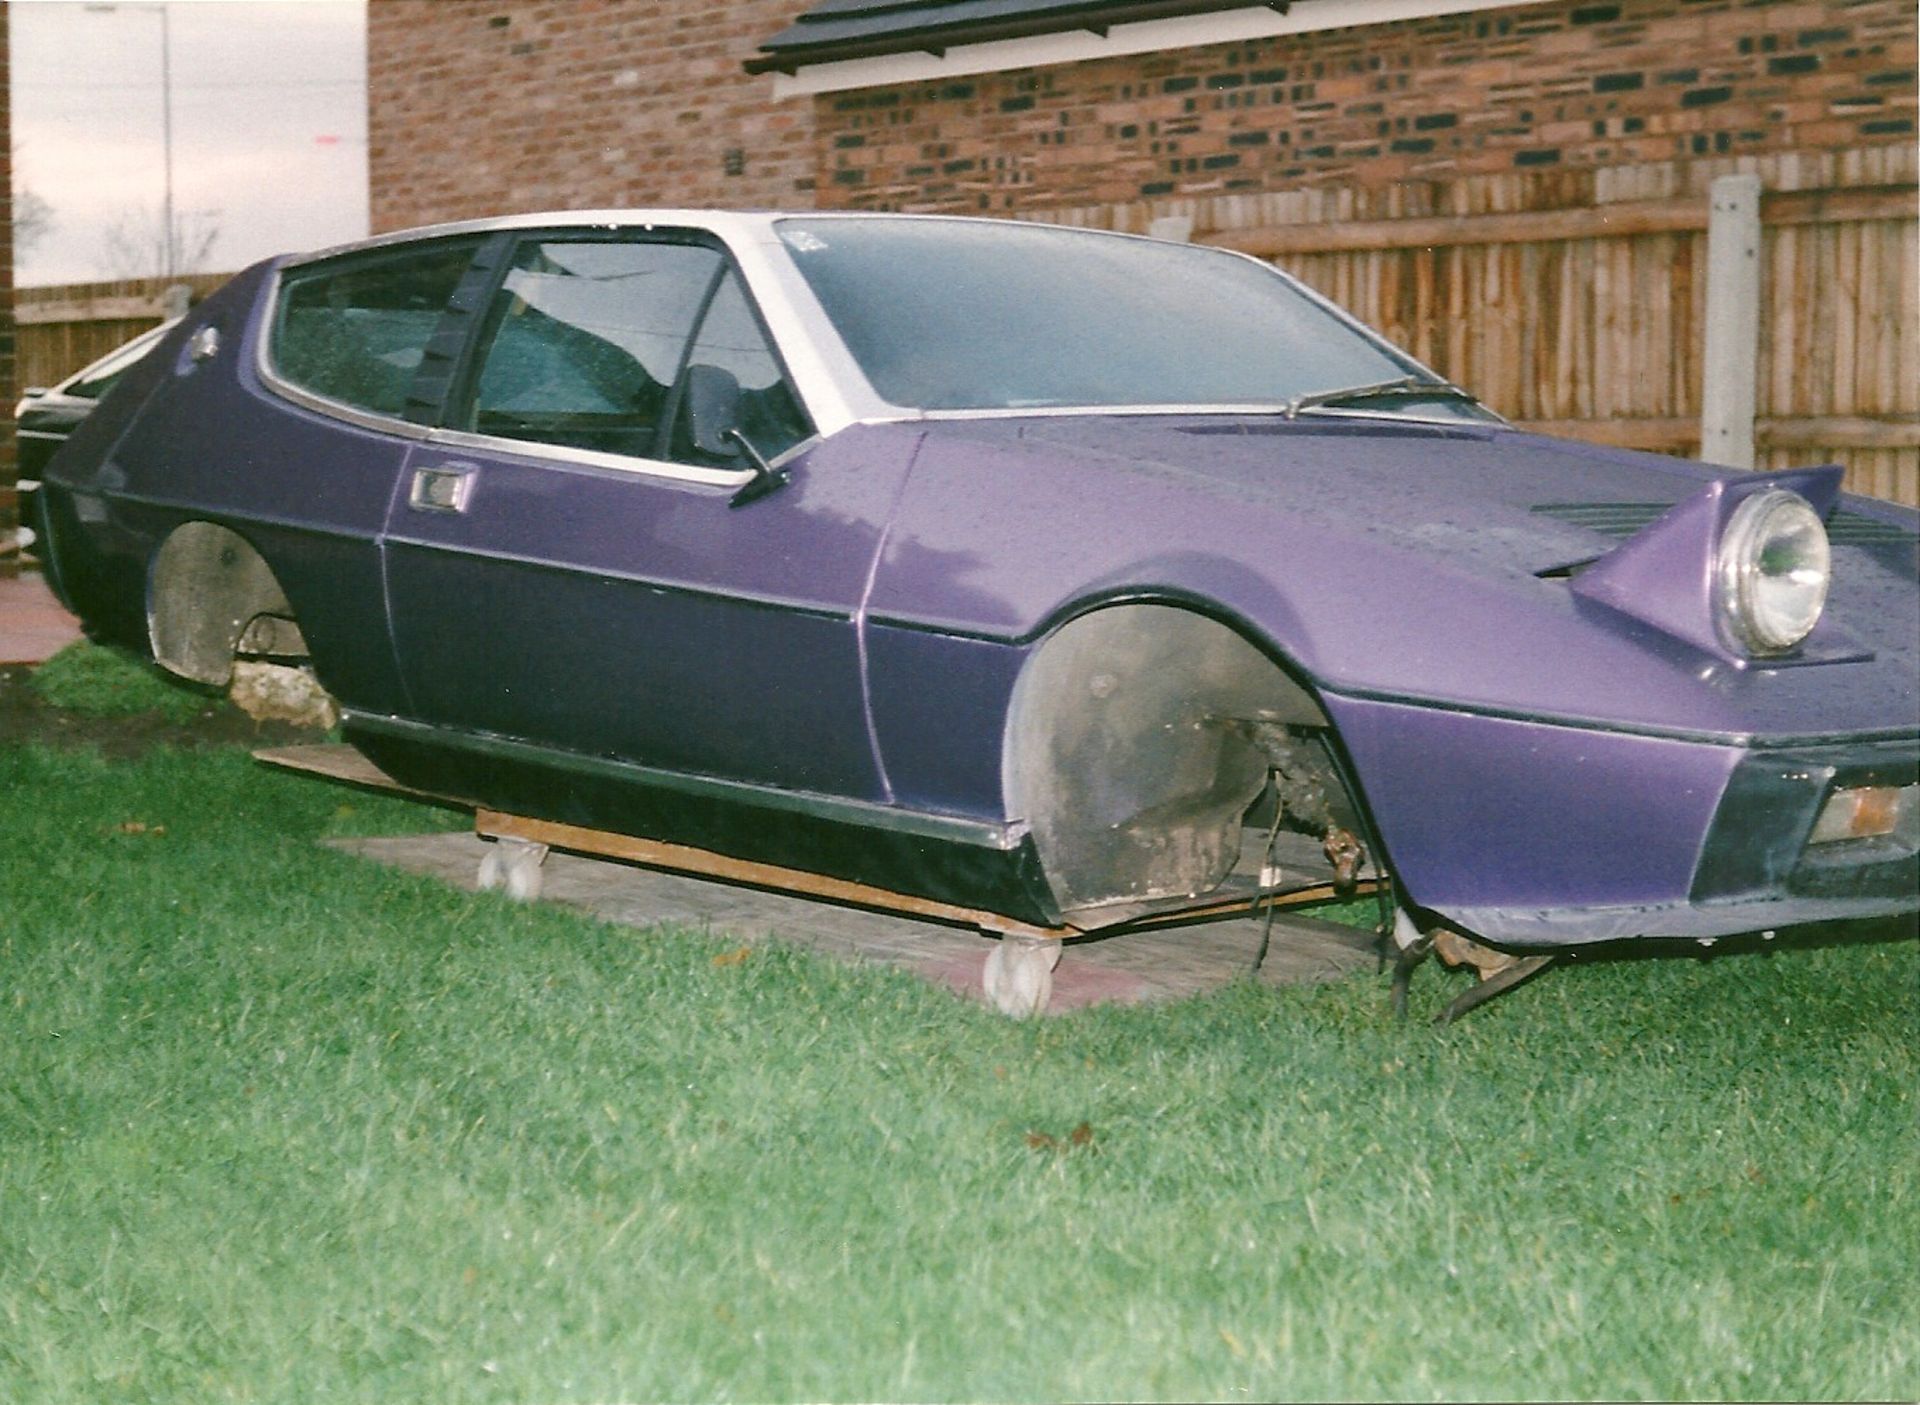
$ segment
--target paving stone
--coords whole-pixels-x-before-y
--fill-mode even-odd
[[[35,665],[83,637],[79,622],[59,605],[39,572],[24,572],[12,577],[0,576],[0,665]]]

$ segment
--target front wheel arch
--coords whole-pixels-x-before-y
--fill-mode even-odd
[[[1062,914],[1116,909],[1205,893],[1220,885],[1238,860],[1240,819],[1265,787],[1269,764],[1254,733],[1259,726],[1332,730],[1329,718],[1307,687],[1239,629],[1181,603],[1129,600],[1071,616],[1041,640],[1015,684],[1003,747],[1002,784],[1009,815],[1027,823],[1056,905]]]

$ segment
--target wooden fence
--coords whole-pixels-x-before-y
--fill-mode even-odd
[[[170,278],[17,289],[15,294],[17,379],[20,387],[51,385],[163,320],[167,288],[183,284],[195,301],[222,285],[231,274],[206,274]]]
[[[169,303],[182,300],[167,290],[184,285],[188,301],[206,296],[232,275],[214,274],[51,287],[34,287],[15,289],[15,385],[1,388],[9,408],[23,387],[49,387],[158,323],[167,315]],[[13,575],[18,567],[14,528],[18,517],[18,498],[14,483],[15,467],[10,460],[0,466],[0,575]]]
[[[1166,216],[1192,221],[1193,238],[1270,257],[1523,426],[1595,442],[1685,455],[1700,450],[1709,186],[1720,175],[1749,172],[1762,180],[1761,302],[1754,434],[1758,467],[1840,462],[1851,489],[1920,506],[1920,149],[1905,144],[1840,153],[1798,154],[1404,183],[1377,191],[1331,188],[1044,212],[1034,218],[1140,232]],[[158,320],[164,284],[152,282],[19,291],[18,358],[22,384],[49,384]],[[225,279],[212,274],[183,280],[201,297]]]
[[[1833,462],[1846,466],[1850,490],[1920,504],[1920,155],[1910,144],[1820,155],[1789,155],[1408,183],[1376,191],[1331,188],[1046,212],[1032,218],[1141,232],[1166,217],[1191,221],[1193,239],[1271,258],[1523,426],[1600,443],[1690,455],[1700,450],[1709,186],[1716,177],[1743,171],[1759,176],[1763,190],[1756,441],[1759,468]]]

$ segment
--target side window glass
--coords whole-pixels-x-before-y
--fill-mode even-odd
[[[808,423],[753,312],[738,275],[730,270],[713,297],[689,357],[689,365],[705,364],[730,372],[741,386],[740,429],[759,452],[769,460],[809,435]],[[686,415],[675,422],[669,452],[673,460],[703,466],[738,468],[747,466],[743,456],[717,457],[695,448]]]
[[[282,283],[270,345],[271,362],[277,374],[302,389],[357,408],[398,418],[403,414],[412,380],[449,300],[473,254],[474,244],[466,242],[397,254],[356,256],[349,262],[293,271]]]
[[[131,340],[83,370],[60,387],[64,392],[77,398],[100,399],[157,344],[170,324],[166,324]]]
[[[481,352],[471,400],[459,426],[477,433],[633,457],[658,457],[660,433],[693,327],[724,261],[717,251],[696,244],[540,241],[522,246],[489,314],[490,338]]]

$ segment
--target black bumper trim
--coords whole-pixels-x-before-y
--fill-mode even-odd
[[[1860,840],[1809,851],[1806,842],[1822,807],[1833,790],[1861,786],[1906,786],[1920,779],[1920,743],[1902,740],[1858,742],[1790,751],[1750,752],[1734,770],[1702,849],[1689,898],[1696,904],[1744,900],[1771,894],[1833,899],[1895,898],[1920,893],[1920,849],[1898,838]]]

